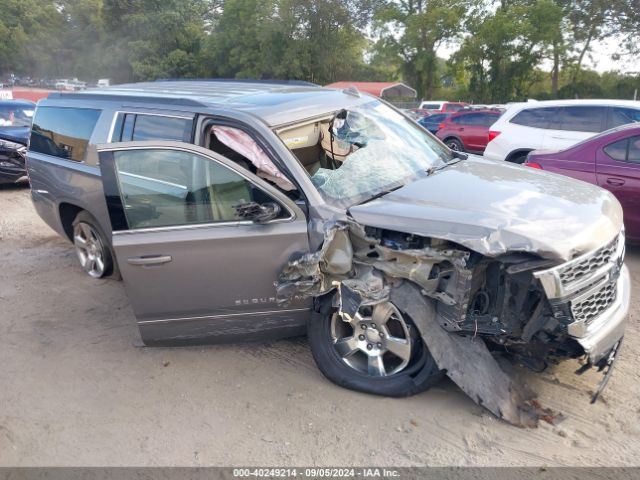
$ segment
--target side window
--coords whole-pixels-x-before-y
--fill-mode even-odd
[[[87,146],[92,133],[101,113],[101,110],[89,109],[50,107],[39,107],[35,116],[30,136],[30,151],[50,155],[79,162],[84,160]]]
[[[611,113],[609,123],[609,128],[614,128],[623,125],[636,122],[640,122],[640,109],[627,108],[623,107],[611,107]]]
[[[464,115],[466,116],[461,116],[452,118],[451,121],[452,123],[457,124],[469,124],[469,119],[470,115]]]
[[[495,123],[498,119],[500,115],[486,114],[482,114],[481,117],[480,121],[480,125],[487,127],[489,127]]]
[[[188,152],[161,149],[122,150],[114,153],[115,170],[125,215],[129,228],[133,229],[140,228],[175,226],[208,223],[238,221],[242,220],[236,211],[236,206],[252,202],[262,203],[275,201],[243,177],[224,165],[205,157]],[[289,215],[285,208],[281,208],[281,219]]]
[[[120,114],[116,124],[116,128],[113,141],[136,141],[159,140],[177,141],[190,143],[191,139],[193,122],[189,119],[165,116],[127,113],[128,114]]]
[[[636,163],[640,163],[640,136],[636,136],[629,139],[628,162]]]
[[[606,107],[592,106],[573,106],[569,107],[561,107],[558,113],[554,118],[550,127],[552,129],[568,131],[591,132],[597,133],[603,131],[605,123],[606,113]]]
[[[510,121],[510,123],[531,127],[540,128],[548,128],[549,122],[556,110],[556,108],[532,108],[530,109],[525,109],[514,116]]]
[[[628,144],[629,144],[629,139],[623,139],[616,142],[610,144],[604,147],[603,149],[606,154],[613,159],[619,161],[626,161]]]

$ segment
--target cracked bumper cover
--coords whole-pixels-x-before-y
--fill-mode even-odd
[[[617,282],[617,296],[615,301],[612,306],[587,326],[584,334],[579,337],[574,337],[584,349],[591,363],[595,364],[604,357],[623,336],[626,324],[630,301],[630,275],[627,267],[623,264]]]

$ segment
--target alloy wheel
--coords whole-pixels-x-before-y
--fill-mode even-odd
[[[345,322],[337,312],[331,317],[331,334],[334,350],[348,366],[361,373],[375,377],[386,377],[400,372],[408,366],[411,359],[414,342],[412,335],[416,332],[407,323],[397,308],[391,302],[385,302],[374,306],[362,307],[352,322]]]
[[[73,238],[77,256],[82,267],[88,275],[94,278],[101,278],[105,272],[105,256],[104,247],[99,235],[93,227],[87,223],[81,222],[75,225]]]

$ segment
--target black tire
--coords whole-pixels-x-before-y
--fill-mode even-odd
[[[99,278],[110,277],[117,280],[121,278],[116,262],[114,261],[115,257],[112,247],[107,237],[94,217],[85,210],[79,212],[72,223],[74,235],[73,241],[75,247],[75,235],[78,228],[83,224],[87,224],[98,237],[100,247],[99,248],[104,265],[102,274],[98,276],[91,275],[85,270],[92,278]],[[80,258],[78,259],[83,266]]]
[[[525,161],[527,157],[529,152],[520,152],[509,157],[508,161],[515,164],[523,164]]]
[[[442,378],[443,374],[438,368],[433,358],[424,344],[415,326],[411,325],[416,332],[414,343],[416,348],[411,361],[406,368],[399,372],[385,377],[374,377],[360,372],[345,363],[333,346],[331,331],[331,318],[336,310],[328,308],[321,312],[314,312],[308,326],[308,338],[314,360],[322,373],[327,379],[340,386],[357,391],[373,394],[394,397],[407,397],[425,391],[435,384]],[[408,324],[410,319],[404,317]]]
[[[455,138],[449,138],[445,140],[445,143],[451,150],[461,152],[465,152],[464,146],[463,145],[461,141]]]

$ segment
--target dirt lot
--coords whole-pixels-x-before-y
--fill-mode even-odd
[[[406,399],[379,398],[342,389],[326,381],[315,367],[304,338],[269,343],[168,349],[136,347],[136,328],[121,281],[89,280],[77,266],[72,247],[47,227],[33,211],[27,188],[0,187],[0,465],[62,465],[67,466],[142,465],[354,465],[404,466],[415,465],[590,465],[640,465],[640,328],[638,317],[639,294],[634,295],[628,334],[617,369],[601,402],[589,406],[589,393],[601,377],[594,372],[575,377],[576,362],[567,362],[542,374],[526,373],[527,382],[539,393],[541,403],[567,416],[558,427],[543,423],[535,430],[522,430],[500,422],[470,400],[448,380],[422,395]],[[640,249],[629,249],[627,256],[636,292],[640,291]]]

